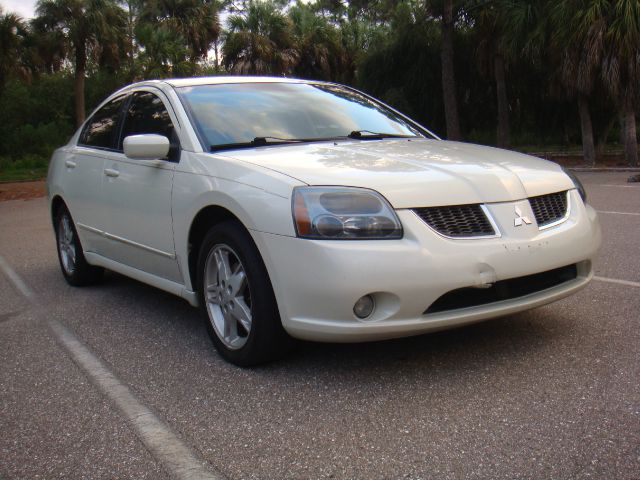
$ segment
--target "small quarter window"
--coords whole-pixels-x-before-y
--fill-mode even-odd
[[[100,109],[90,118],[82,132],[78,144],[97,148],[110,149],[114,148],[114,144],[116,139],[118,119],[125,97],[121,96],[109,102]]]

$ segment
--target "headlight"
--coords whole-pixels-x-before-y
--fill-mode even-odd
[[[586,191],[583,185],[576,175],[572,172],[567,169],[563,168],[564,173],[571,179],[579,193],[584,203],[588,202],[587,201],[587,196]]]
[[[297,235],[302,238],[332,240],[398,239],[403,237],[402,227],[393,209],[381,195],[371,190],[352,187],[296,187],[293,192],[292,203],[293,217]]]

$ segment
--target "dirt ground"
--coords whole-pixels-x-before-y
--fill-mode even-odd
[[[46,196],[45,183],[44,179],[39,181],[8,183],[4,183],[0,184],[0,201],[15,200],[26,200]]]

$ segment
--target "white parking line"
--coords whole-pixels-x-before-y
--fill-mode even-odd
[[[33,292],[18,275],[5,260],[1,255],[0,258],[0,267],[6,276],[17,289],[29,300],[33,300],[34,296]]]
[[[599,281],[610,283],[618,284],[628,286],[640,288],[640,282],[636,282],[625,280],[608,278],[606,277],[594,276],[593,279]]]
[[[209,479],[213,480],[223,478],[206,469],[202,461],[198,460],[192,451],[171,431],[169,427],[141,403],[137,399],[127,386],[120,382],[105,366],[98,358],[94,355],[63,325],[55,320],[49,320],[50,326],[60,341],[69,352],[76,362],[93,380],[107,397],[111,399],[120,409],[133,425],[145,445],[157,459],[161,461],[174,476],[179,479]]]
[[[595,184],[592,186],[605,187],[624,188],[639,188],[640,190],[640,187],[633,185],[625,185],[605,184]]]
[[[597,210],[597,213],[608,214],[627,215],[636,216],[640,216],[640,213],[631,212],[627,212],[607,211],[601,211]]]
[[[63,324],[55,320],[48,320],[49,326],[61,344],[69,353],[75,362],[92,380],[99,388],[119,409],[132,425],[138,436],[145,446],[173,477],[182,480],[223,480],[223,476],[210,470],[204,461],[197,458],[196,454],[160,419],[148,408],[140,402],[127,386],[123,383]],[[24,296],[31,301],[38,310],[40,309],[35,294],[0,255],[0,267],[7,277]]]

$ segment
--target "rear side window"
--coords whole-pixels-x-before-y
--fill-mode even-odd
[[[122,96],[115,99],[109,102],[101,108],[90,118],[82,132],[78,144],[86,146],[107,149],[113,149],[117,133],[117,126],[121,108],[126,97]]]
[[[165,136],[170,140],[171,148],[168,157],[171,160],[176,160],[179,152],[179,144],[178,139],[168,112],[164,104],[160,98],[154,94],[149,92],[136,92],[133,96],[125,117],[122,133],[120,140],[119,149],[122,150],[124,138],[131,135],[146,134],[156,134]]]

